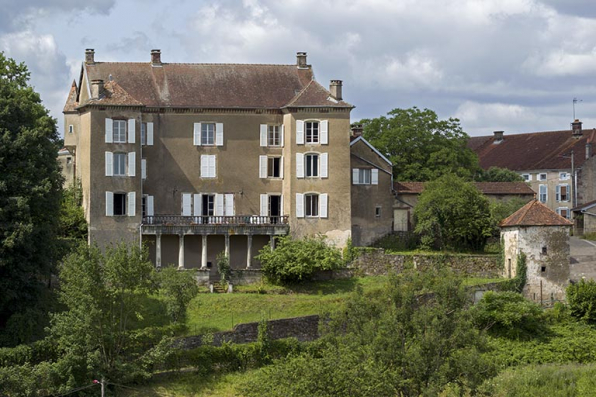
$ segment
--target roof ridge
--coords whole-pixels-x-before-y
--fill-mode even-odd
[[[292,66],[296,67],[296,64],[272,64],[250,63],[201,63],[191,62],[187,63],[183,62],[163,62],[159,65],[209,65],[220,66],[224,65],[237,66],[286,66],[290,67]],[[150,62],[131,62],[109,61],[105,61],[101,62],[96,62],[93,64],[87,64],[87,66],[93,66],[97,64],[124,64],[147,65],[149,66],[153,64]]]

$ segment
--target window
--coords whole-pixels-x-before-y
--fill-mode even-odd
[[[215,123],[202,123],[201,126],[201,145],[214,145],[215,143]]]
[[[74,131],[74,127],[73,125],[69,125],[68,130],[68,132],[72,134]]]
[[[547,253],[547,248],[548,247],[544,246],[542,248],[542,254],[546,255]]]
[[[306,123],[305,121],[306,143],[319,143],[319,122],[315,121],[307,121]]]
[[[144,219],[147,215],[147,195],[143,195],[141,203],[142,209],[142,216]]]
[[[542,181],[546,181],[547,179],[547,174],[545,173],[540,173],[538,177],[539,180]]]
[[[267,177],[272,178],[280,178],[281,176],[281,157],[268,157],[267,164]]]
[[[193,144],[197,146],[223,146],[224,131],[223,130],[223,123],[205,122],[207,123],[194,123],[193,138]],[[151,134],[151,129],[148,125],[148,140]]]
[[[116,216],[122,216],[126,215],[126,194],[124,193],[114,193],[113,196],[113,215]]]
[[[318,217],[319,215],[319,195],[317,194],[309,194],[305,195],[305,213],[307,217]]]
[[[569,180],[570,178],[570,174],[566,172],[560,172],[559,175],[559,179],[562,180]]]
[[[105,200],[106,210],[106,216],[135,216],[136,198],[135,200],[136,194],[135,192],[122,193],[122,192],[113,193],[115,192],[105,192],[106,202]]]
[[[375,217],[377,217],[377,218],[381,216],[381,208],[380,206],[376,206],[375,209]]]
[[[124,120],[113,120],[113,142],[116,143],[125,143],[126,141],[126,121]]]
[[[556,209],[557,214],[558,214],[563,217],[567,219],[569,219],[569,208],[567,207],[560,207]]]
[[[146,145],[147,139],[147,123],[141,123],[141,145]]]
[[[523,180],[527,182],[532,181],[532,178],[531,174],[522,174],[521,177],[522,175]]]
[[[543,203],[546,203],[547,199],[547,185],[539,185],[539,201]]]
[[[72,157],[67,157],[66,160],[66,164],[71,164],[72,162]]]
[[[319,175],[319,155],[317,154],[307,154],[303,157],[305,157],[306,167],[306,172],[305,176],[308,177],[318,177]]]
[[[281,137],[280,126],[276,125],[268,125],[267,128],[268,130],[267,137],[268,146],[281,146]]]
[[[125,176],[126,174],[126,160],[127,154],[125,153],[113,153],[113,175],[116,176]]]
[[[202,210],[201,215],[204,216],[213,216],[215,212],[215,195],[213,194],[202,194]]]
[[[216,155],[201,155],[201,168],[200,172],[202,178],[216,178]]]
[[[378,169],[362,169],[354,168],[352,171],[353,185],[369,184],[378,185]]]
[[[567,184],[556,185],[556,201],[564,202],[565,201],[569,201],[569,185]]]

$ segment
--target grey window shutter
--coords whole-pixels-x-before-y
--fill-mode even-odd
[[[223,216],[224,214],[224,195],[222,194],[215,194],[215,216]]]
[[[201,144],[201,123],[194,123],[193,136],[193,144],[196,146],[200,146]]]
[[[107,191],[105,192],[106,206],[106,216],[112,217],[113,215],[113,192],[109,192]]]
[[[299,178],[304,178],[304,154],[302,153],[296,153],[296,177]]]
[[[304,216],[304,195],[301,193],[296,193],[296,217],[299,218],[303,218]]]
[[[268,126],[265,124],[261,124],[260,127],[260,146],[262,147],[266,147],[268,143],[267,134],[268,130]]]
[[[327,145],[328,143],[328,120],[324,120],[320,122],[321,132],[320,130],[321,135],[320,138],[320,143],[323,144]]]
[[[131,152],[129,153],[128,154],[128,176],[132,177],[136,176],[136,154],[135,152]]]
[[[105,152],[105,175],[108,176],[113,176],[113,153],[111,152]]]
[[[328,178],[328,153],[321,153],[320,156],[320,177],[323,178]]]
[[[153,124],[152,122],[148,122],[147,124],[147,128],[146,135],[147,133],[146,139],[146,143],[148,146],[152,146],[154,143],[154,135],[153,137],[154,131]]]
[[[371,184],[374,185],[378,185],[378,169],[372,169],[371,172]]]
[[[128,143],[135,143],[136,130],[135,125],[135,119],[129,119],[128,122]]]
[[[108,143],[112,143],[113,141],[113,120],[109,118],[105,118],[105,142]]]
[[[234,210],[234,194],[225,194],[225,206],[224,215],[227,216],[233,216],[235,215]]]
[[[147,200],[146,202],[147,208],[146,210],[147,216],[154,216],[154,196],[147,196]]]
[[[299,144],[304,144],[304,121],[302,120],[297,120],[296,123],[296,143]]]
[[[193,199],[194,203],[193,208],[193,215],[196,216],[201,216],[202,214],[202,195],[200,194],[194,194]]]
[[[223,123],[216,123],[216,135],[215,140],[216,146],[223,146],[224,142],[224,130]]]
[[[268,214],[268,195],[266,194],[261,194],[260,197],[260,216],[267,216]]]
[[[328,194],[320,194],[319,197],[319,214],[320,218],[327,218],[328,216]]]
[[[263,155],[262,155],[260,156],[259,157],[259,177],[262,178],[267,178],[267,174],[268,160],[267,156]]]
[[[128,196],[127,199],[128,203],[127,204],[128,208],[127,215],[131,217],[135,216],[136,208],[136,196],[135,192],[129,192],[127,196]]]

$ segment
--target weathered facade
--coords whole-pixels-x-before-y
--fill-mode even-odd
[[[518,261],[522,252],[526,258],[526,282],[523,293],[528,299],[541,303],[548,304],[554,301],[565,299],[565,290],[569,280],[570,251],[569,244],[569,235],[572,222],[555,213],[537,200],[532,200],[518,211],[501,222],[501,238],[503,242],[504,256],[504,276],[508,278],[516,277]]]
[[[89,239],[101,245],[122,241],[147,242],[156,265],[174,264],[182,268],[214,269],[217,254],[226,253],[234,269],[259,267],[254,258],[261,248],[274,244],[275,236],[290,234],[296,237],[323,233],[331,243],[342,247],[351,236],[350,126],[350,112],[353,106],[342,100],[342,81],[332,80],[328,91],[315,81],[311,66],[306,63],[306,53],[298,53],[295,65],[179,64],[162,63],[160,50],[153,50],[148,63],[96,62],[94,50],[87,50],[78,81],[73,83],[65,108],[65,146],[73,154],[76,173],[82,184],[85,214],[89,224]]]

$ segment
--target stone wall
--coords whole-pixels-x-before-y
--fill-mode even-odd
[[[470,276],[496,278],[501,276],[503,271],[499,263],[497,255],[400,255],[387,253],[382,249],[367,249],[355,260],[351,263],[350,267],[353,271],[355,275],[362,275],[371,276],[388,274],[390,271],[399,272],[403,271],[405,265],[410,262],[418,269],[423,269],[431,267],[441,263],[445,263],[455,271],[462,274]]]
[[[269,336],[272,340],[294,337],[302,342],[315,340],[319,337],[318,330],[319,318],[318,314],[309,316],[271,320],[267,321],[267,329]],[[259,322],[251,322],[253,323],[238,324],[230,331],[223,331],[212,334],[212,345],[219,346],[224,342],[242,343],[257,342]],[[192,336],[178,339],[177,346],[183,349],[192,349],[201,346],[206,336]],[[207,338],[211,340],[211,335]]]

